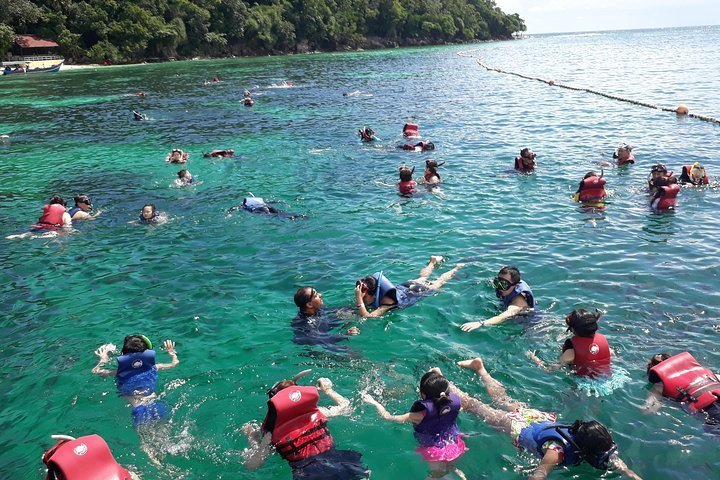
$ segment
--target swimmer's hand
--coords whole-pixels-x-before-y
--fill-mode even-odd
[[[467,332],[469,332],[475,330],[484,325],[484,322],[480,321],[476,321],[474,322],[470,322],[464,323],[461,327],[462,331]]]
[[[101,361],[105,361],[105,362],[109,361],[109,354],[116,351],[117,347],[111,343],[106,344],[96,349],[94,353],[99,357]]]
[[[360,330],[355,326],[353,326],[346,331],[346,335],[358,335],[360,334]]]
[[[539,366],[544,367],[544,364],[540,358],[536,355],[534,351],[529,351],[529,350],[525,352],[525,353],[528,358],[532,360]]]
[[[163,344],[163,348],[171,355],[176,355],[177,353],[176,354],[175,342],[171,340],[165,340]]]
[[[256,438],[260,431],[260,427],[255,421],[251,421],[244,424],[241,428],[242,433],[246,435],[249,438]]]
[[[361,398],[364,402],[374,406],[380,406],[379,402],[378,402],[368,393],[361,393]]]
[[[325,377],[321,377],[323,378],[319,378],[316,384],[317,388],[321,391],[325,393],[333,389],[333,384],[331,380]]]

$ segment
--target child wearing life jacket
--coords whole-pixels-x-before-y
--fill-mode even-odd
[[[350,450],[337,450],[327,425],[327,419],[334,416],[347,415],[350,411],[350,401],[332,389],[333,383],[328,378],[320,378],[315,386],[300,386],[296,383],[299,378],[310,373],[309,369],[298,374],[292,379],[278,382],[266,392],[269,397],[267,414],[261,426],[251,422],[243,425],[242,431],[248,437],[250,454],[246,457],[245,466],[250,470],[256,470],[263,465],[273,450],[289,463],[293,473],[293,479],[334,479],[353,480],[368,479],[371,473],[362,463],[360,453]],[[331,407],[318,406],[319,391],[328,396],[336,404]]]
[[[424,180],[426,184],[432,185],[436,185],[441,183],[441,178],[438,172],[439,166],[445,165],[445,162],[438,163],[435,159],[430,159],[425,162],[426,165],[424,175]]]
[[[434,270],[435,266],[444,261],[443,256],[431,256],[428,265],[420,271],[420,277],[396,286],[384,276],[382,270],[357,281],[354,290],[359,315],[365,318],[378,317],[394,308],[404,308],[412,305],[425,296],[439,289],[452,278],[465,264],[459,263],[449,271],[442,274],[436,281],[427,280]],[[375,308],[371,313],[370,307]]]
[[[116,346],[112,344],[105,344],[94,351],[99,358],[98,364],[92,369],[92,373],[105,377],[115,376],[118,392],[130,403],[135,426],[152,423],[167,416],[168,408],[164,402],[158,401],[156,393],[157,387],[157,371],[173,368],[179,364],[174,342],[166,339],[163,346],[171,358],[171,363],[160,364],[156,362],[156,354],[149,339],[143,335],[134,334],[125,337],[120,357],[117,358],[117,369],[111,370],[102,367],[110,361],[110,353],[116,350]]]
[[[704,167],[699,162],[695,162],[692,166],[688,165],[683,166],[680,178],[680,183],[684,185],[688,184],[696,186],[701,185],[706,185],[709,183],[709,179]]]
[[[593,171],[586,173],[573,197],[574,200],[585,204],[602,204],[606,196],[606,192],[604,188],[607,181],[603,178],[604,174],[603,170],[599,176]]]
[[[397,185],[401,195],[411,195],[416,192],[417,183],[413,179],[413,175],[415,168],[411,168],[406,166],[402,166],[399,170],[399,177],[400,181]]]
[[[177,180],[178,185],[189,185],[193,184],[195,180],[191,173],[188,170],[184,169],[177,172],[178,179]]]
[[[536,165],[535,159],[537,155],[529,148],[523,148],[520,152],[520,156],[516,157],[514,166],[515,170],[523,172],[529,172],[535,169]]]
[[[456,423],[456,419],[461,409],[461,398],[450,390],[450,384],[446,378],[435,370],[431,370],[422,377],[420,383],[420,399],[414,402],[409,412],[401,415],[391,415],[382,404],[378,402],[369,394],[363,395],[363,400],[376,408],[381,417],[386,420],[402,423],[412,423],[415,437],[419,444],[416,450],[428,464],[430,469],[430,478],[444,478],[449,473],[454,473],[461,479],[466,480],[464,473],[456,467],[455,463],[467,450]]]
[[[358,131],[358,134],[363,142],[370,142],[376,140],[375,134],[374,130],[369,127],[364,127]]]
[[[154,204],[145,204],[142,208],[138,218],[138,221],[143,224],[152,224],[161,223],[161,217],[159,212]]]
[[[532,408],[509,397],[504,386],[490,375],[485,368],[481,358],[456,362],[460,367],[469,369],[477,373],[482,380],[487,391],[497,408],[472,397],[452,384],[450,390],[460,396],[463,409],[478,416],[486,423],[510,436],[515,446],[528,452],[542,460],[529,478],[534,479],[544,479],[557,466],[575,467],[584,461],[602,471],[613,469],[634,480],[642,480],[620,458],[617,453],[617,447],[608,429],[599,422],[577,420],[571,424],[557,423],[555,414],[543,412]]]
[[[179,149],[173,149],[166,158],[166,161],[170,163],[186,163],[187,159],[187,154]]]
[[[98,435],[89,435],[77,438],[65,435],[52,435],[58,442],[43,455],[43,461],[47,467],[46,480],[140,480],[139,476],[118,464],[104,439]]]
[[[635,163],[635,158],[631,152],[633,148],[632,146],[625,144],[621,144],[616,150],[613,154],[613,159],[617,159],[617,165],[619,166],[633,164]]]
[[[690,353],[684,352],[673,356],[667,353],[661,353],[653,356],[647,364],[647,374],[649,382],[653,384],[644,405],[644,412],[649,413],[656,413],[662,406],[663,397],[686,403],[691,413],[702,412],[705,416],[705,423],[717,427],[720,423],[720,380],[713,371],[700,365]]]

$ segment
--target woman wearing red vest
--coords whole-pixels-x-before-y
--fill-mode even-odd
[[[316,480],[333,479],[344,480],[367,479],[371,473],[361,462],[361,453],[349,450],[336,450],[326,423],[328,417],[349,414],[349,400],[334,391],[332,382],[326,378],[320,378],[317,383],[317,387],[297,385],[296,380],[311,372],[307,370],[297,375],[293,379],[279,382],[269,389],[268,411],[261,427],[253,423],[244,424],[242,431],[248,436],[251,452],[244,465],[249,469],[255,470],[263,465],[273,448],[290,464],[293,472],[293,479]],[[336,405],[330,408],[318,406],[318,389],[327,395]]]
[[[662,398],[665,397],[686,403],[692,413],[704,412],[706,416],[706,423],[712,425],[720,425],[720,381],[715,373],[699,364],[690,353],[684,352],[673,356],[667,353],[661,353],[652,357],[647,366],[648,380],[654,384],[645,402],[644,410],[649,413],[657,412],[662,407]]]

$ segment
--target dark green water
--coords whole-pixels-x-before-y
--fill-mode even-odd
[[[332,419],[330,427],[339,446],[361,451],[375,479],[424,478],[427,468],[416,454],[410,426],[385,423],[358,399],[360,390],[376,391],[393,413],[408,411],[423,371],[436,365],[466,390],[488,401],[483,388],[453,362],[480,354],[513,396],[568,419],[594,417],[611,427],[623,457],[643,478],[715,477],[718,471],[717,440],[704,434],[701,423],[670,404],[657,416],[642,416],[639,406],[647,393],[643,365],[654,352],[690,350],[704,365],[719,368],[718,189],[682,190],[677,212],[658,216],[649,210],[643,184],[652,164],[662,162],[679,173],[681,165],[699,160],[717,177],[718,127],[481,70],[472,59],[455,55],[462,47],[194,62],[64,72],[47,76],[0,78],[0,133],[10,134],[10,143],[0,144],[1,295],[0,400],[0,476],[11,479],[42,478],[41,452],[51,445],[50,433],[102,434],[120,461],[151,478],[289,478],[288,467],[276,455],[256,474],[241,465],[242,423],[264,417],[267,386],[304,368],[314,369],[309,381],[328,375],[355,406],[352,417]],[[611,75],[614,49],[663,45],[646,58],[648,68],[670,53],[658,31],[479,45],[475,53],[493,64],[563,81],[563,77],[599,89],[622,85],[622,95],[671,105],[680,101],[668,84],[681,90],[699,113],[717,116],[718,93],[707,86],[718,53],[699,54],[709,32],[687,33],[686,50],[698,69],[682,90],[669,77],[644,77],[641,64],[620,78]],[[314,285],[330,306],[352,305],[355,279],[381,269],[396,283],[415,277],[432,253],[449,257],[441,273],[458,261],[469,264],[440,293],[411,308],[359,324],[362,334],[350,340],[351,354],[341,355],[292,343],[293,292],[301,285]],[[136,332],[177,342],[181,365],[160,375],[162,396],[173,406],[167,470],[155,469],[141,450],[126,407],[110,380],[91,375],[96,347]],[[563,316],[578,306],[608,309],[601,326],[633,381],[609,397],[590,398],[575,389],[572,377],[539,371],[521,352],[530,348],[551,361],[565,338]],[[476,418],[465,414],[460,425],[470,450],[458,464],[470,478],[521,478],[534,462]],[[503,264],[517,264],[539,300],[538,322],[510,324],[465,334],[458,325],[494,315],[497,304],[489,280]],[[421,169],[429,155],[395,151],[403,123],[417,121],[424,136],[438,145],[432,157],[444,162],[442,194],[403,200],[381,183],[394,183],[403,162]],[[24,232],[38,216],[45,199],[54,194],[88,193],[102,215],[54,239],[5,240],[8,235]],[[603,213],[586,213],[569,199],[581,177],[623,140],[636,146],[637,163],[627,170],[607,170],[610,204]],[[281,208],[309,216],[295,222],[226,211],[248,193],[284,202]],[[178,168],[162,161],[173,146],[191,153],[187,167],[202,183],[190,189],[172,186]],[[524,145],[538,152],[539,170],[529,177],[511,173],[512,159]],[[155,202],[170,222],[153,228],[130,223],[145,202]],[[596,59],[597,79],[568,63],[558,72],[559,60],[583,51]],[[356,130],[370,124],[382,141],[372,147],[358,143]],[[556,478],[596,478],[590,466],[552,473]],[[235,159],[203,160],[200,152],[234,147]],[[244,108],[239,102],[246,87],[257,92],[255,108]],[[150,115],[151,122],[132,122],[133,108]],[[289,89],[264,88],[283,79],[296,83]],[[202,82],[215,74],[224,82],[206,87]],[[342,97],[342,93],[357,90],[373,96]]]

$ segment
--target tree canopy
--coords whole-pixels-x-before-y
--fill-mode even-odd
[[[62,54],[78,62],[89,61],[97,62],[106,58],[113,63],[172,57],[247,55],[345,49],[358,47],[432,44],[510,38],[513,33],[526,31],[525,23],[517,14],[507,15],[491,0],[293,0],[260,0],[248,2],[241,0],[50,0],[0,0],[0,54],[3,58],[11,45],[15,34],[34,33],[59,43]]]

